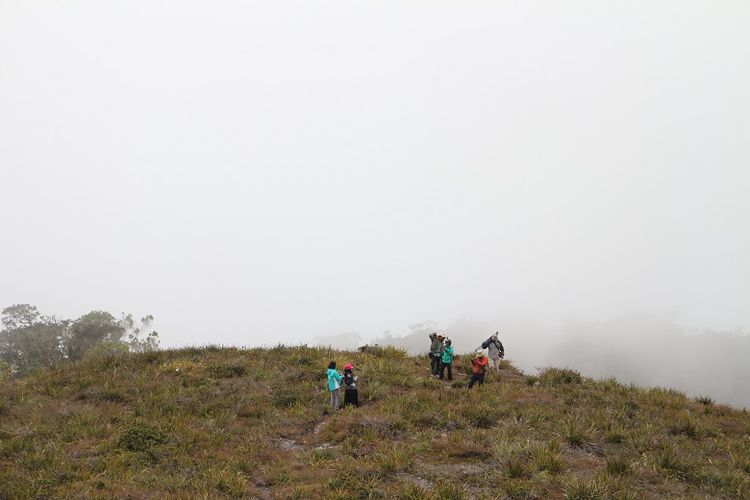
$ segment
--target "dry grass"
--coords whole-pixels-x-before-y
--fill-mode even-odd
[[[427,358],[409,358],[402,351],[386,348],[355,354],[317,348],[280,346],[272,349],[243,350],[213,347],[105,357],[39,373],[24,379],[0,382],[0,498],[67,497],[183,498],[187,497],[374,498],[572,498],[747,497],[750,493],[750,415],[702,399],[696,402],[675,391],[622,386],[613,380],[592,381],[571,370],[547,369],[537,378],[523,378],[506,363],[502,374],[490,374],[484,387],[465,390],[469,360],[456,360],[453,385],[429,378]],[[360,374],[362,407],[331,414],[324,382],[325,367],[330,360],[354,362]]]

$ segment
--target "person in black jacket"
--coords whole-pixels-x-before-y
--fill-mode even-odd
[[[345,389],[344,406],[351,405],[355,407],[359,406],[357,385],[358,377],[353,374],[353,364],[347,363],[344,368],[343,380]]]
[[[429,354],[431,361],[431,374],[436,377],[438,376],[441,363],[441,359],[443,351],[443,344],[444,336],[440,335],[436,332],[432,332],[429,336],[431,343]]]

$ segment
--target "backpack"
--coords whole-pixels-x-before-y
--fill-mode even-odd
[[[491,342],[491,339],[486,339],[481,345],[482,349],[487,349],[489,346]]]

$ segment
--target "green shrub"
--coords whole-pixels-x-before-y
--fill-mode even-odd
[[[578,384],[582,383],[583,379],[579,372],[571,369],[547,368],[542,370],[539,376],[539,379],[542,384],[548,385],[571,384]]]
[[[142,424],[134,424],[123,431],[120,435],[117,441],[117,446],[128,451],[141,452],[149,451],[154,447],[167,441],[166,435],[159,429]]]
[[[244,364],[238,363],[227,363],[225,364],[211,364],[208,368],[209,374],[215,378],[223,378],[242,377],[246,372],[246,368]]]
[[[299,401],[299,397],[297,393],[291,389],[280,389],[275,392],[272,399],[274,407],[281,408],[290,407]]]

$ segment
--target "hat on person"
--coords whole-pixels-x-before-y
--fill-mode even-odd
[[[351,363],[347,363],[344,367],[345,370],[349,370],[353,369],[353,365]]]
[[[437,337],[439,339],[445,339],[445,336],[441,334],[438,334]]]
[[[484,354],[482,350],[477,350],[475,354],[475,357],[482,357]]]

